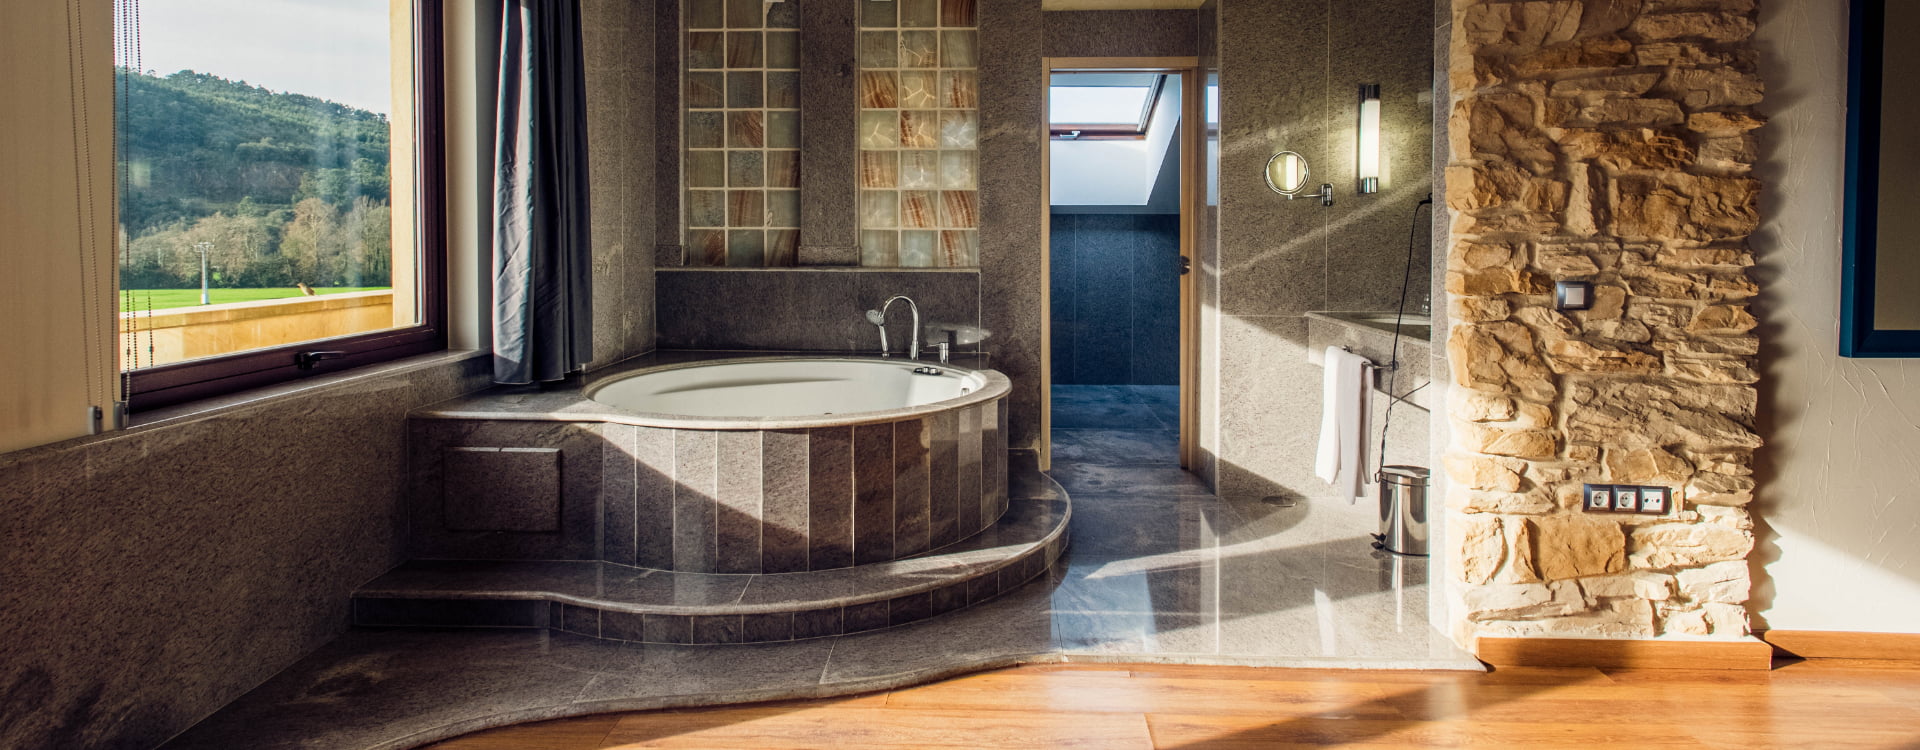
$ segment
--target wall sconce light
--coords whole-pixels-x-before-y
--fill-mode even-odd
[[[1379,191],[1381,149],[1380,90],[1379,84],[1362,84],[1360,88],[1357,173],[1359,180],[1358,193],[1371,194]]]

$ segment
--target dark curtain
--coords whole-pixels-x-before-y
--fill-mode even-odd
[[[592,355],[590,216],[584,70],[578,0],[504,0],[495,168],[494,269],[494,381],[516,384],[558,380],[585,367]]]

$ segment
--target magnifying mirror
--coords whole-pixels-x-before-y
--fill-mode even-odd
[[[1306,186],[1310,173],[1308,165],[1304,157],[1297,152],[1283,151],[1274,155],[1266,165],[1265,176],[1267,184],[1273,191],[1290,197],[1299,194]]]
[[[1331,206],[1333,202],[1332,184],[1323,184],[1313,193],[1304,193],[1309,181],[1310,172],[1306,159],[1301,154],[1291,151],[1281,151],[1273,156],[1266,165],[1265,178],[1267,185],[1275,192],[1285,196],[1290,200],[1301,198],[1318,198],[1323,206]]]

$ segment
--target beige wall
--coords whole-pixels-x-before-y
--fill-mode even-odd
[[[113,97],[111,4],[106,0],[83,0],[78,19],[69,18],[70,4],[48,0],[8,0],[0,10],[0,122],[0,270],[0,365],[0,440],[0,453],[88,433],[88,406],[110,406],[117,370],[113,352],[113,291],[114,183],[111,157]],[[69,38],[79,40],[70,54]]]
[[[1769,447],[1759,453],[1761,488],[1757,509],[1764,533],[1752,561],[1762,570],[1752,603],[1757,627],[1920,633],[1920,474],[1920,359],[1850,359],[1838,357],[1841,211],[1846,83],[1846,6],[1837,2],[1773,2],[1764,4],[1757,41],[1769,89],[1764,155],[1758,169],[1769,190],[1762,206],[1766,223],[1754,241],[1766,290],[1757,306],[1767,335],[1760,425]]]

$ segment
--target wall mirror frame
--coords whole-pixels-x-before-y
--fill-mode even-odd
[[[1323,206],[1333,206],[1333,191],[1331,183],[1323,183],[1313,194],[1304,192],[1310,182],[1311,172],[1306,158],[1297,152],[1286,150],[1274,154],[1265,165],[1264,175],[1267,186],[1274,192],[1284,196],[1289,200],[1310,198],[1318,200]]]
[[[1846,170],[1843,241],[1840,355],[1847,357],[1876,358],[1920,358],[1920,292],[1920,232],[1920,203],[1896,183],[1883,192],[1882,186],[1912,176],[1920,150],[1920,128],[1883,126],[1886,122],[1911,123],[1910,117],[1920,113],[1920,91],[1904,83],[1920,62],[1920,50],[1889,49],[1886,39],[1906,39],[1920,33],[1920,8],[1905,7],[1912,0],[1900,0],[1890,16],[1887,0],[1852,0],[1850,10]]]
[[[1272,156],[1266,166],[1265,177],[1268,187],[1277,193],[1291,197],[1305,189],[1310,173],[1309,167],[1304,157],[1293,151],[1281,151]]]

